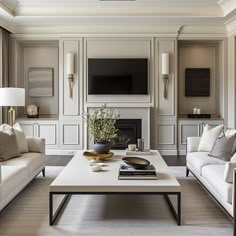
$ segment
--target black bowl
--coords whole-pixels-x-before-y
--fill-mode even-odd
[[[123,161],[130,166],[131,166],[136,169],[143,169],[150,165],[150,162],[147,160],[143,158],[135,157],[126,157],[122,158]]]

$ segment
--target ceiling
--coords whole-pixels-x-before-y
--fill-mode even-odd
[[[186,23],[197,24],[204,24],[204,22],[210,24],[223,24],[230,17],[236,15],[236,0],[135,0],[85,0],[0,0],[0,19],[2,22],[1,26],[13,32],[19,32],[26,28],[45,27],[71,27],[77,25],[87,27],[96,23],[101,26],[107,25],[114,26],[127,23],[135,27],[139,24],[182,24]]]

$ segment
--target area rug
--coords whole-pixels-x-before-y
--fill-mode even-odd
[[[86,195],[82,196],[76,195],[71,198],[61,218],[55,226],[49,226],[48,221],[48,197],[49,185],[64,167],[46,167],[46,179],[40,175],[11,202],[0,214],[0,235],[9,236],[63,236],[75,235],[118,236],[126,235],[137,236],[155,236],[159,235],[168,236],[195,236],[202,235],[207,236],[211,235],[218,236],[222,235],[227,236],[233,234],[231,221],[207,193],[201,187],[193,177],[185,177],[185,167],[170,167],[180,182],[182,190],[182,225],[178,226],[163,197],[164,196],[144,195],[116,195],[108,196],[102,195],[96,196]],[[56,201],[60,200],[58,196]]]

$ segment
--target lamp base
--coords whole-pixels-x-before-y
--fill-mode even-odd
[[[14,123],[14,117],[15,109],[11,106],[9,110],[10,118],[10,126],[13,127]]]

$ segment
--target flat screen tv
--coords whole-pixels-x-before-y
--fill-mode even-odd
[[[88,58],[88,95],[123,95],[127,94],[132,95],[137,94],[143,95],[148,94],[148,59],[144,58],[133,59],[118,59]]]
[[[185,71],[185,96],[188,97],[206,97],[210,96],[210,68],[186,68]]]

